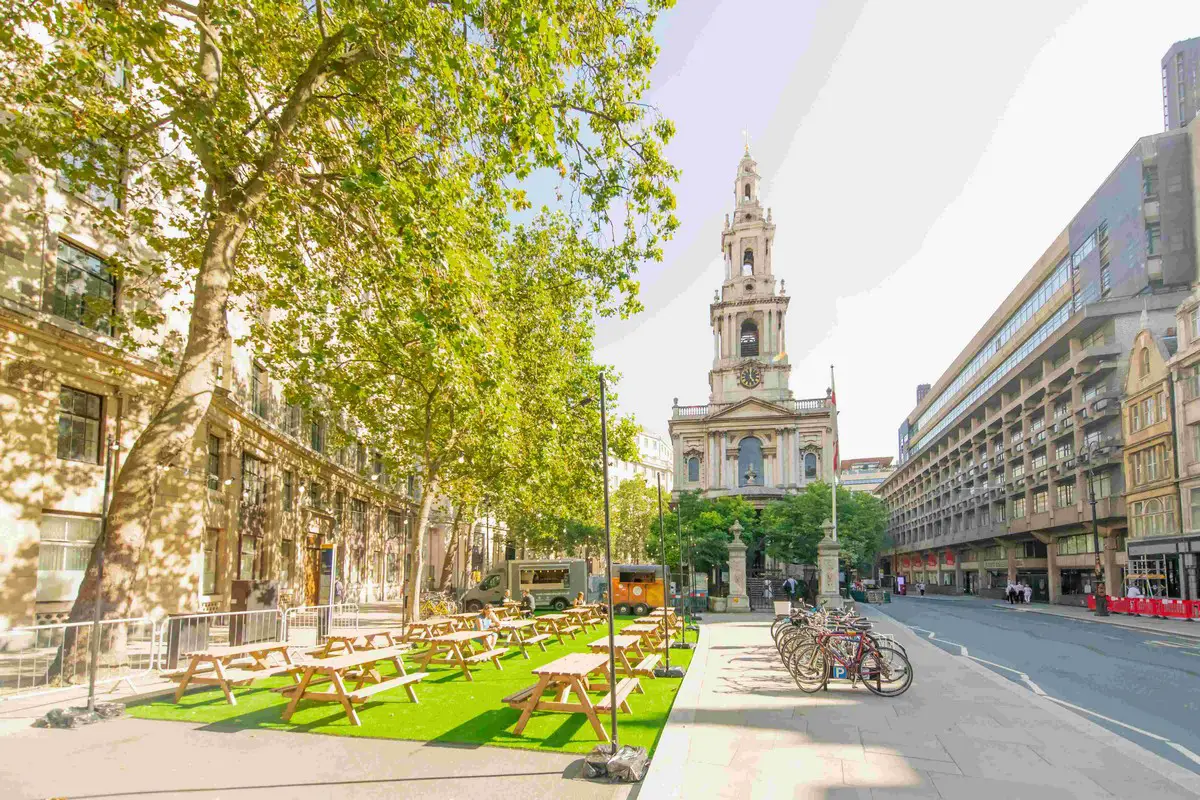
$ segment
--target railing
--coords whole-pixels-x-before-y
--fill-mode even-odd
[[[283,615],[285,638],[288,643],[299,646],[317,645],[323,643],[330,628],[357,628],[359,621],[359,608],[357,604],[337,604],[333,605],[307,606],[287,608]]]
[[[157,663],[160,668],[178,669],[181,655],[215,646],[238,645],[269,641],[286,641],[283,612],[278,609],[268,609],[238,612],[225,612],[172,615],[161,621]]]
[[[732,407],[736,403],[719,403],[714,404],[691,406],[673,406],[673,417],[677,419],[686,418],[702,418],[715,414]],[[764,401],[796,413],[821,410],[830,408],[830,402],[828,398],[814,398],[810,399],[800,399]]]
[[[96,681],[98,685],[124,680],[152,672],[156,667],[161,629],[151,618],[104,620],[97,626],[90,622],[41,625],[0,631],[0,699],[17,694],[25,696],[63,689],[86,683],[89,675],[93,630],[100,637]]]

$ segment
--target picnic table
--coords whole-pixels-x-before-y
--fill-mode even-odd
[[[660,658],[658,654],[644,654],[641,645],[641,638],[637,635],[618,634],[613,636],[614,658],[615,667],[618,673],[622,672],[627,675],[641,675],[651,678],[655,677],[653,671]],[[609,643],[607,636],[589,644],[589,649],[594,653],[608,653]],[[638,661],[636,665],[631,665],[628,657],[631,653]]]
[[[455,621],[447,617],[431,617],[426,619],[409,623],[408,630],[403,640],[407,642],[419,642],[428,641],[432,636],[453,632],[455,628]]]
[[[455,621],[456,629],[460,630],[478,626],[477,620],[482,616],[482,612],[463,612],[449,615],[449,618]]]
[[[664,632],[662,628],[657,622],[647,623],[633,623],[620,630],[622,634],[640,636],[643,648],[649,650],[656,650],[663,646],[666,640],[661,637]]]
[[[534,711],[585,714],[601,742],[610,741],[597,713],[611,710],[612,697],[607,655],[602,653],[573,653],[530,671],[539,678],[536,683],[503,699],[510,707],[521,709],[521,715],[513,731],[517,735],[521,735]],[[631,713],[627,700],[629,693],[641,687],[637,678],[629,677],[620,680],[616,687],[616,700],[619,710]],[[588,695],[588,691],[604,691],[605,695],[593,703]],[[567,702],[573,692],[577,702]],[[600,681],[592,682],[592,676],[598,677]]]
[[[591,626],[597,626],[601,623],[594,613],[592,609],[581,606],[564,609],[562,613],[570,618],[582,628],[585,629]]]
[[[539,632],[536,620],[532,619],[517,620],[503,621],[498,624],[496,630],[507,646],[518,646],[524,658],[530,659],[526,648],[536,643],[544,653],[546,649],[545,642],[552,638],[548,633]]]
[[[220,686],[229,705],[236,705],[236,700],[230,688],[235,685],[245,685],[259,678],[285,674],[293,674],[298,668],[293,662],[288,649],[288,642],[272,641],[230,646],[216,646],[184,654],[189,660],[189,666],[182,672],[167,676],[180,682],[175,694],[175,703],[179,702],[190,685],[215,685]],[[245,667],[232,667],[230,663],[237,659],[249,657],[253,663]],[[283,664],[271,664],[270,656],[277,653],[283,656]]]
[[[403,687],[413,703],[418,701],[413,685],[427,676],[426,671],[407,675],[401,656],[404,648],[392,647],[363,650],[305,664],[298,685],[283,692],[290,700],[282,715],[283,721],[289,721],[301,700],[310,700],[318,702],[337,702],[342,705],[351,724],[359,727],[360,721],[353,704],[365,702],[371,696],[394,688]],[[386,680],[382,679],[376,668],[377,663],[389,660],[395,667],[397,675]],[[356,680],[353,689],[347,690],[347,680]],[[322,681],[320,688],[314,689],[313,684]]]
[[[563,635],[569,635],[574,641],[576,633],[582,630],[581,626],[573,623],[572,619],[565,614],[559,613],[545,614],[534,618],[541,632],[551,634],[557,637],[560,643],[564,643]]]
[[[676,617],[660,614],[653,614],[635,619],[635,624],[651,624],[656,625],[666,634],[672,631],[679,631],[682,627],[682,621]]]
[[[427,670],[430,664],[440,664],[455,665],[461,668],[468,680],[473,681],[470,665],[490,660],[499,671],[503,669],[498,657],[507,653],[507,648],[496,647],[498,635],[496,631],[488,631],[456,631],[435,636],[429,639],[430,648],[417,656],[416,660],[421,661],[421,669]]]
[[[393,647],[399,644],[402,639],[401,631],[393,628],[380,627],[382,628],[331,628],[326,635],[326,641],[323,647],[312,653],[321,658],[326,658],[340,652],[355,653],[355,642],[362,639],[359,649],[370,649],[378,647]],[[375,641],[381,640],[382,644]]]

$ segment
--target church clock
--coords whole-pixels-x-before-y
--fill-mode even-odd
[[[739,384],[748,389],[756,387],[762,382],[763,374],[763,367],[758,361],[750,361],[743,364],[739,367],[737,375]]]

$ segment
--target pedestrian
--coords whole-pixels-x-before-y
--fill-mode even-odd
[[[1131,583],[1127,589],[1126,598],[1141,598],[1143,595],[1139,588],[1136,584]]]
[[[1015,604],[1015,587],[1011,579],[1006,586],[1005,593],[1006,601],[1010,604]]]
[[[767,602],[771,602],[773,599],[773,591],[771,583],[769,579],[764,581],[764,585],[763,596]]]
[[[918,583],[918,588],[920,596],[924,597],[926,587],[924,581]]]
[[[1023,591],[1023,598],[1025,604],[1030,604],[1033,591],[1031,585],[1025,585]]]
[[[340,578],[336,578],[334,582],[334,603],[338,604],[342,602],[344,589],[343,584]]]
[[[782,587],[789,600],[789,603],[794,603],[797,589],[797,583],[794,577],[788,576],[783,582]]]

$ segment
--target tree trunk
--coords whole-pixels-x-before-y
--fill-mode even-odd
[[[105,618],[117,618],[130,614],[135,593],[133,584],[139,559],[150,534],[155,491],[163,467],[168,467],[191,448],[195,434],[211,403],[216,363],[227,337],[226,316],[230,280],[238,248],[246,231],[246,223],[227,211],[214,218],[198,272],[187,343],[173,383],[165,401],[133,445],[114,482],[103,549],[104,561],[104,587],[97,587],[97,568],[101,547],[93,548],[87,571],[68,620],[74,622],[91,620],[96,596],[102,596]]]
[[[405,579],[408,596],[408,619],[417,622],[420,618],[421,590],[421,576],[424,568],[423,555],[423,543],[425,539],[433,502],[437,489],[437,481],[435,479],[427,482],[423,488],[419,505],[417,522],[410,537],[409,547],[413,557],[413,567],[411,573]]]
[[[451,533],[444,556],[439,583],[439,589],[443,591],[448,590],[453,572],[454,561],[457,555],[461,536],[460,523],[463,509],[459,508],[455,512]]]

